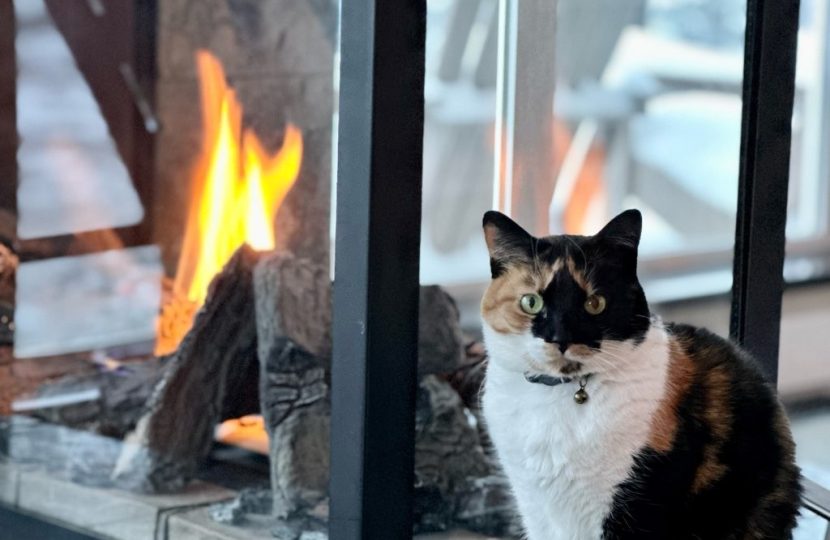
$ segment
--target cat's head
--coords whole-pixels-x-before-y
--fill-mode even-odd
[[[559,376],[606,372],[620,368],[614,364],[615,352],[624,348],[621,342],[640,343],[650,325],[650,315],[646,299],[637,277],[637,260],[642,221],[640,211],[628,210],[617,216],[594,236],[563,235],[535,238],[505,215],[494,211],[487,212],[483,218],[484,233],[490,255],[492,281],[482,300],[481,309],[487,346],[493,360],[509,370],[538,372]]]

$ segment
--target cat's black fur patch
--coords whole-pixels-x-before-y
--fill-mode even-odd
[[[800,501],[799,473],[783,434],[774,429],[780,408],[773,391],[752,361],[728,341],[708,331],[685,325],[671,325],[668,330],[686,349],[686,353],[694,362],[696,379],[677,407],[678,427],[673,446],[667,454],[646,447],[637,455],[631,475],[616,490],[610,515],[605,520],[603,538],[607,540],[692,539],[720,540],[752,538],[787,539],[795,522]],[[706,408],[712,405],[707,397],[706,374],[713,368],[723,369],[729,376],[730,435],[719,450],[717,458],[725,468],[722,476],[696,493],[692,488],[695,476],[704,459],[704,449],[712,438],[712,425],[705,420]]]

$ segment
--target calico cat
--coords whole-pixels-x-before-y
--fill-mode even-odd
[[[680,324],[665,324],[651,313],[637,276],[637,256],[642,224],[640,212],[631,209],[614,218],[595,236],[554,236],[537,239],[499,212],[486,212],[483,222],[493,279],[481,303],[485,342],[490,357],[482,397],[484,417],[500,462],[510,481],[529,540],[790,539],[800,504],[799,470],[794,461],[794,445],[784,410],[751,358],[733,344],[704,329]]]

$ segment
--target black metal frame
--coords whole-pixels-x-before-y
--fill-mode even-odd
[[[784,285],[783,269],[785,256],[787,204],[799,13],[799,0],[750,0],[748,4],[746,32],[740,177],[734,255],[732,302],[730,336],[758,359],[771,383],[776,384],[778,375],[780,323]],[[804,479],[805,494],[803,503],[805,507],[826,519],[830,519],[830,492],[812,481]]]
[[[754,355],[761,363],[771,381],[777,381],[783,271],[792,119],[794,97],[799,0],[749,0],[747,14],[743,101],[743,117],[739,189],[734,256],[732,305],[730,336]]]
[[[414,412],[416,387],[424,92],[426,0],[353,0],[342,4],[338,169],[333,332],[330,518],[329,534],[333,540],[354,540],[362,538],[406,538],[411,536],[414,453]]]

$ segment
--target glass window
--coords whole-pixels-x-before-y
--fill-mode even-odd
[[[478,262],[486,255],[480,233],[480,216],[490,206],[507,212],[537,234],[591,234],[620,210],[637,206],[644,214],[644,233],[641,246],[641,273],[653,302],[726,292],[730,283],[739,161],[745,1],[561,0],[555,9],[550,2],[430,2],[428,66],[422,281],[448,284],[471,310],[488,279],[487,268]]]
[[[801,12],[796,79],[796,96],[793,123],[793,138],[787,233],[788,240],[785,277],[790,284],[804,282],[805,286],[788,288],[784,295],[779,366],[779,391],[789,409],[791,423],[797,446],[797,459],[805,476],[830,490],[830,462],[827,458],[830,435],[830,410],[827,392],[830,382],[822,336],[830,321],[828,306],[830,291],[824,279],[827,275],[827,257],[830,252],[830,238],[828,234],[828,205],[830,198],[826,149],[828,142],[828,58],[827,53],[830,42],[828,31],[828,7],[826,2],[809,0],[801,2]],[[797,539],[824,538],[827,522],[810,512],[803,512]]]
[[[421,282],[460,285],[483,282],[489,271],[474,262],[487,255],[481,240],[480,223],[482,214],[493,206],[494,174],[497,152],[496,131],[498,51],[500,20],[498,0],[463,0],[459,1],[440,0],[428,2],[427,60],[425,91],[426,108],[425,115]]]
[[[641,252],[641,274],[654,301],[663,302],[725,293],[729,290],[739,167],[745,0],[689,0],[559,1],[556,8],[557,32],[541,13],[552,9],[549,2],[430,2],[422,280],[456,287],[460,296],[479,294],[486,280],[486,269],[475,263],[484,253],[477,220],[489,206],[508,212],[538,234],[560,233],[589,234],[625,207],[641,208],[645,221]],[[801,256],[788,262],[787,277],[796,281],[827,274],[830,242],[827,238],[828,170],[821,144],[826,131],[826,5],[808,0],[802,4],[787,233],[790,253]]]

